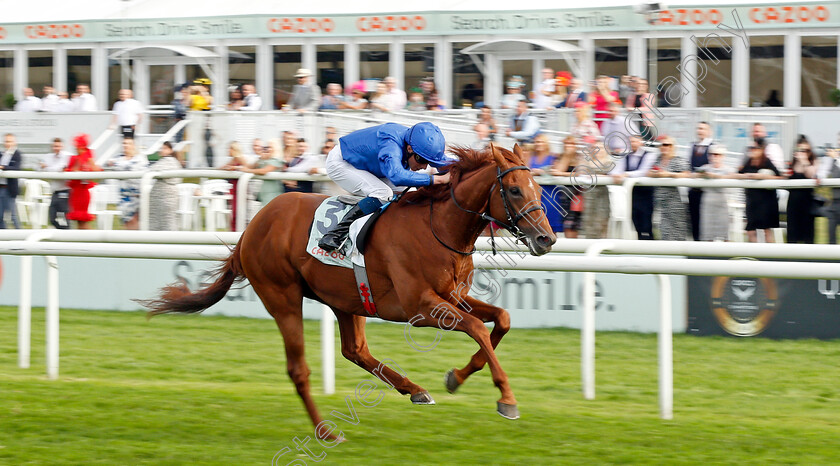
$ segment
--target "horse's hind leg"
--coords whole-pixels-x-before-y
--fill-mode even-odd
[[[255,284],[254,288],[268,311],[273,317],[283,337],[287,362],[287,372],[294,384],[314,425],[317,426],[322,421],[310,393],[309,376],[311,372],[306,363],[304,356],[304,341],[302,311],[302,305],[303,293],[300,285],[296,283],[281,285],[271,282],[263,281],[261,286]]]
[[[410,394],[412,402],[416,404],[434,404],[434,401],[426,390],[410,381],[406,375],[398,373],[386,364],[375,359],[370,353],[367,345],[365,333],[366,319],[361,316],[348,314],[333,308],[339,323],[342,353],[345,358],[366,370],[393,387],[401,394]],[[395,368],[402,370],[399,366]]]
[[[484,322],[494,322],[494,327],[490,334],[491,345],[495,349],[510,328],[510,318],[507,310],[488,304],[470,296],[464,296],[460,304],[465,311]],[[470,375],[482,369],[487,362],[487,354],[480,348],[472,357],[468,364],[463,369],[452,369],[445,375],[445,386],[450,393],[454,393],[460,385],[464,383]]]

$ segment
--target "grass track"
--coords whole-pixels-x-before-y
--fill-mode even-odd
[[[511,330],[497,352],[516,394],[523,417],[517,421],[505,421],[494,412],[498,394],[486,369],[473,376],[456,395],[448,395],[442,387],[442,374],[452,366],[463,366],[478,346],[461,333],[447,333],[434,351],[419,354],[406,344],[401,325],[368,325],[369,343],[374,356],[396,360],[412,380],[431,391],[437,406],[415,406],[392,391],[374,408],[355,405],[360,422],[355,426],[329,415],[332,410],[348,411],[344,400],[360,381],[374,379],[338,355],[336,395],[321,395],[317,321],[306,322],[307,348],[315,397],[323,416],[336,422],[350,441],[327,450],[322,464],[736,464],[836,464],[840,459],[840,341],[702,338],[675,335],[675,420],[662,422],[657,415],[656,335],[604,332],[597,339],[597,400],[582,400],[579,378],[579,333],[572,330]],[[271,321],[207,316],[161,316],[147,322],[141,313],[62,310],[60,380],[46,381],[43,363],[43,311],[34,312],[32,369],[16,368],[16,309],[0,306],[0,464],[270,464],[275,452],[288,446],[295,452],[284,455],[279,465],[298,459],[315,464],[294,450],[293,438],[312,436],[312,428],[286,373],[281,337]],[[430,329],[412,332],[420,345],[433,341]],[[325,451],[312,440],[313,453]]]

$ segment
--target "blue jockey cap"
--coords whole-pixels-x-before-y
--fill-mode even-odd
[[[413,126],[406,135],[405,142],[412,147],[413,151],[421,157],[430,162],[440,164],[448,162],[444,154],[446,142],[443,134],[437,126],[428,122],[422,122]]]

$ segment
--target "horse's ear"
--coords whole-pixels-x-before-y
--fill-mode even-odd
[[[503,157],[496,147],[495,144],[491,143],[490,146],[491,153],[496,164],[500,169],[504,169],[505,165],[505,162]]]
[[[524,159],[524,155],[521,148],[518,144],[514,144],[513,152],[515,155],[519,160],[522,165],[525,165],[526,163]]]

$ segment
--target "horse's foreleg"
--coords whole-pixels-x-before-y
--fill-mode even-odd
[[[490,341],[493,348],[497,348],[498,344],[510,328],[510,317],[507,311],[499,307],[491,305],[470,296],[464,296],[459,304],[461,309],[484,322],[494,322],[494,327],[490,334]],[[481,348],[472,357],[468,364],[463,369],[452,369],[446,374],[445,383],[447,390],[453,394],[462,383],[472,374],[482,369],[487,362],[487,354]]]
[[[497,404],[497,409],[502,416],[511,419],[517,419],[519,415],[515,398],[507,377],[496,357],[490,337],[490,333],[479,318],[458,309],[438,295],[429,293],[422,297],[417,313],[425,318],[416,322],[421,326],[432,326],[447,330],[458,330],[466,333],[476,341],[486,356],[491,372],[493,382],[499,389],[502,395]]]
[[[372,356],[367,345],[365,333],[366,319],[361,316],[349,314],[333,309],[338,320],[341,338],[342,353],[345,358],[392,386],[403,395],[410,394],[412,402],[419,404],[433,404],[434,402],[426,390],[410,381],[406,375],[397,372],[388,365],[381,362]]]

